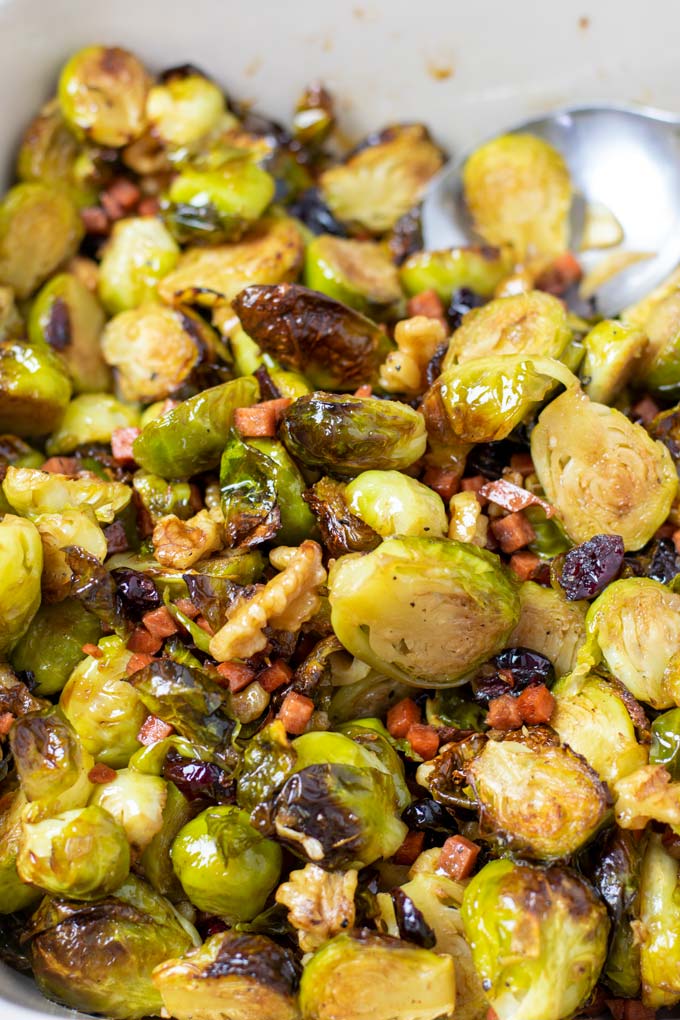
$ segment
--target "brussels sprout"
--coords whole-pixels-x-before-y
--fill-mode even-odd
[[[442,153],[430,140],[425,128],[417,123],[389,127],[378,137],[359,149],[344,163],[325,170],[319,180],[322,197],[335,217],[360,231],[382,234],[388,230],[421,199],[428,182],[441,167],[443,160]]]
[[[445,539],[407,537],[386,539],[376,550],[363,556],[354,554],[339,558],[330,569],[329,586],[333,628],[340,641],[351,653],[391,678],[420,686],[449,686],[466,679],[477,666],[502,649],[519,616],[519,600],[514,586],[494,556],[477,548]]]
[[[159,476],[140,470],[135,473],[132,480],[133,488],[139,500],[154,524],[166,516],[171,514],[182,520],[188,520],[195,515],[200,504],[197,498],[196,489],[188,482],[169,482]]]
[[[75,731],[59,710],[51,706],[44,711],[30,712],[17,719],[10,732],[10,743],[21,788],[29,802],[37,802],[52,815],[82,807],[87,803],[92,785],[87,776],[95,761],[81,744]]]
[[[177,1020],[213,1020],[217,1016],[235,1020],[251,1020],[255,1014],[261,1020],[297,1020],[298,1014],[295,992],[297,985],[297,966],[291,951],[278,945],[265,936],[228,931],[213,935],[198,949],[190,950],[182,959],[168,959],[154,970],[153,980],[162,997],[165,1010]]]
[[[157,293],[169,304],[185,303],[212,307],[232,301],[249,284],[270,284],[295,279],[300,271],[304,255],[304,241],[295,220],[285,217],[280,218],[266,217],[258,222],[241,241],[229,244],[189,248],[181,255],[176,268],[161,281]]]
[[[0,341],[11,340],[22,340],[25,335],[25,326],[23,318],[16,306],[14,292],[11,287],[0,286]]]
[[[366,469],[404,469],[415,463],[424,453],[426,444],[425,426],[422,416],[405,404],[371,397],[357,397],[316,391],[295,401],[285,412],[280,435],[289,452],[307,466],[319,468],[337,475],[354,475]]]
[[[465,773],[479,804],[482,829],[494,839],[516,851],[544,861],[559,859],[574,853],[596,833],[606,819],[609,806],[609,793],[598,776],[583,759],[568,748],[550,745],[541,746],[540,741],[507,739],[502,741],[489,740],[480,754],[466,766]]]
[[[612,582],[591,605],[586,616],[587,641],[579,656],[579,671],[604,661],[611,674],[619,679],[634,697],[649,704],[656,709],[668,708],[680,702],[680,684],[675,660],[680,650],[680,596],[659,582],[646,578],[628,578]]]
[[[122,768],[127,765],[130,757],[140,746],[137,735],[148,713],[134,688],[126,680],[126,667],[131,655],[119,637],[111,636],[100,639],[99,646],[101,657],[87,656],[74,670],[61,693],[60,707],[87,751],[98,760],[113,768]]]
[[[182,147],[194,145],[218,125],[226,108],[224,96],[218,86],[203,75],[192,70],[186,74],[169,74],[164,76],[162,83],[152,87],[147,95],[146,112],[151,133],[165,145]]]
[[[585,882],[572,872],[556,866],[545,870],[512,863],[508,860],[497,860],[486,865],[470,882],[465,891],[461,912],[465,934],[471,948],[476,970],[482,979],[488,1001],[500,1020],[561,1020],[575,1013],[592,992],[606,958],[609,926],[605,908]]]
[[[0,342],[0,428],[21,436],[38,436],[51,432],[57,427],[68,404],[71,394],[71,384],[60,359],[48,349],[9,341]]]
[[[156,891],[175,902],[184,900],[185,894],[174,872],[170,855],[172,845],[180,830],[197,814],[197,802],[190,802],[177,788],[173,782],[167,782],[166,787],[167,797],[163,811],[161,828],[151,839],[139,858],[138,869],[143,876]],[[157,752],[162,741],[143,749],[141,753]],[[193,757],[194,751],[192,745],[188,745]],[[163,751],[163,759],[167,754],[167,746]],[[139,764],[140,755],[135,755]]]
[[[128,843],[138,852],[143,851],[163,826],[163,813],[167,800],[168,786],[164,780],[159,777],[125,768],[116,773],[116,777],[110,782],[98,785],[95,789],[90,802],[109,814],[123,830]]]
[[[635,998],[639,996],[640,986],[640,948],[635,931],[639,917],[641,850],[644,844],[632,833],[615,829],[608,837],[595,865],[593,878],[597,891],[607,906],[612,926],[612,934],[609,951],[603,972],[603,979],[615,996]]]
[[[223,917],[232,924],[252,920],[261,910],[278,881],[281,868],[281,850],[277,844],[261,836],[250,824],[248,813],[234,806],[220,805],[204,811],[181,829],[171,848],[173,867],[189,900],[200,909]]]
[[[667,517],[677,490],[678,479],[669,451],[661,444],[652,440],[641,426],[634,424],[619,411],[591,401],[576,387],[572,387],[551,402],[541,414],[531,436],[531,452],[537,475],[549,502],[553,504],[571,539],[580,544],[596,534],[619,534],[627,551],[641,549]]]
[[[678,861],[665,850],[661,836],[653,832],[649,834],[647,848],[643,859],[640,885],[640,910],[638,931],[642,985],[642,1002],[653,1009],[675,1006],[680,1000],[680,905]]]
[[[636,741],[635,721],[628,712],[625,697],[625,688],[617,689],[616,685],[592,674],[575,691],[571,691],[568,677],[553,687],[552,692],[557,700],[550,724],[562,741],[578,754],[582,755],[603,780],[611,785],[647,763],[649,750]]]
[[[9,467],[2,485],[5,495],[10,503],[18,513],[31,518],[46,514],[60,514],[69,509],[91,509],[97,520],[103,523],[111,523],[116,515],[128,505],[131,497],[130,489],[124,483],[106,480],[90,475],[74,478],[68,476],[26,468]]]
[[[378,760],[378,767],[392,777],[395,790],[397,810],[401,813],[410,805],[412,798],[405,780],[403,764],[396,751],[392,738],[378,718],[362,718],[349,721],[339,727],[340,734],[345,735],[362,748],[370,751]],[[301,751],[299,742],[317,735],[309,732],[293,742],[293,747],[305,764],[321,763],[325,760],[334,761],[332,757],[320,758],[316,763],[305,759],[305,754]],[[321,749],[328,744],[321,737],[318,742]],[[353,764],[350,760],[341,763]],[[332,734],[325,734],[327,739]]]
[[[302,496],[308,504],[317,520],[324,544],[330,555],[336,557],[348,552],[362,552],[369,551],[380,544],[380,535],[349,509],[345,497],[343,485],[329,477],[323,477]]]
[[[448,525],[444,503],[440,496],[426,485],[397,471],[366,471],[351,481],[345,489],[345,497],[351,510],[381,536],[406,535],[441,537],[447,533]]]
[[[46,449],[49,456],[74,452],[78,446],[94,444],[110,444],[113,432],[118,429],[137,426],[139,422],[139,412],[137,408],[123,403],[109,393],[85,393],[74,398],[68,405],[59,425],[46,442]]]
[[[0,521],[0,576],[3,582],[0,598],[0,658],[6,657],[26,633],[40,605],[40,588],[43,557],[40,536],[34,524],[8,513]]]
[[[111,374],[104,360],[100,346],[100,339],[105,321],[104,312],[96,297],[76,276],[70,273],[63,273],[54,277],[45,284],[36,297],[32,305],[28,320],[28,331],[31,342],[37,346],[46,343],[61,355],[69,372],[76,393],[87,393],[107,390],[110,386]]]
[[[101,627],[99,621],[76,600],[68,599],[55,604],[45,604],[40,607],[27,631],[15,647],[10,659],[15,670],[31,673],[35,680],[35,690],[38,695],[47,696],[60,692],[77,664],[84,658],[82,645],[96,643],[100,637]]]
[[[652,741],[649,756],[650,763],[665,766],[674,782],[680,780],[680,709],[676,708],[657,717],[652,724],[651,729]]]
[[[445,372],[456,364],[487,356],[510,354],[536,355],[548,358],[560,358],[572,338],[566,310],[562,302],[552,295],[538,291],[528,292],[493,300],[481,307],[473,309],[465,315],[462,324],[455,330],[440,369]]]
[[[39,182],[18,184],[6,194],[0,206],[0,284],[10,285],[19,299],[28,297],[63,263],[76,253],[84,232],[77,210],[64,192]],[[40,245],[36,246],[36,238],[40,238]]]
[[[299,371],[316,387],[334,390],[345,390],[376,380],[379,367],[391,346],[386,334],[374,323],[358,312],[322,294],[296,284],[279,284],[275,286],[249,286],[235,297],[233,306],[246,332],[263,351],[275,358],[282,367]]]
[[[276,535],[276,544],[291,545],[298,545],[305,539],[313,536],[316,530],[315,518],[303,498],[303,494],[306,487],[305,482],[298,468],[281,443],[271,439],[250,439],[247,445],[255,449],[268,459],[268,466],[276,492],[276,498],[280,513],[281,523]]]
[[[622,312],[622,319],[626,325],[643,331],[648,341],[638,376],[640,384],[664,394],[676,396],[680,394],[680,353],[678,341],[678,333],[680,329],[680,293],[676,272],[637,305]]]
[[[545,588],[534,582],[528,581],[522,584],[519,591],[520,614],[518,623],[508,640],[508,647],[527,647],[544,655],[553,663],[558,678],[575,668],[578,651],[585,638],[585,619],[588,603],[568,601],[562,592],[552,588]]]
[[[341,238],[326,234],[322,234],[309,243],[306,248],[304,281],[308,287],[342,303],[365,315],[379,319],[397,318],[405,310],[398,270],[385,250],[375,242]]]
[[[220,466],[220,502],[227,544],[234,546],[252,546],[274,537],[279,529],[281,521],[281,510],[277,500],[277,491],[273,476],[273,462],[256,448],[246,444],[233,429],[223,451]]]
[[[188,477],[217,466],[232,425],[234,410],[239,407],[250,406],[259,399],[259,386],[254,378],[246,376],[203,391],[148,424],[134,442],[133,451],[136,462],[147,471],[167,478]]]
[[[275,182],[269,173],[247,159],[229,161],[218,168],[200,171],[187,166],[171,182],[168,195],[171,204],[166,213],[166,219],[173,234],[180,243],[205,240],[213,243],[240,239],[248,228],[262,215],[274,196]]]
[[[42,592],[45,598],[51,601],[61,601],[68,593],[75,594],[73,588],[74,572],[70,561],[75,549],[78,556],[84,556],[101,565],[107,554],[107,544],[105,535],[95,520],[92,511],[87,507],[83,510],[64,510],[59,513],[37,515],[33,520],[39,532],[43,548]]]
[[[603,320],[591,329],[584,339],[585,355],[581,368],[581,373],[585,392],[590,399],[605,404],[610,404],[625,386],[636,378],[639,373],[642,359],[648,344],[645,334],[640,330],[614,320]]]
[[[42,820],[39,816],[34,819],[30,809],[24,814],[17,864],[17,870],[22,880],[43,889],[53,896],[67,896],[79,900],[93,900],[102,898],[115,890],[127,877],[130,866],[130,853],[125,831],[103,807],[92,805],[82,808],[66,811]]]
[[[49,101],[28,125],[22,138],[16,164],[17,176],[22,181],[38,181],[63,188],[78,207],[95,204],[97,197],[94,181],[89,180],[93,175],[92,162],[66,124],[60,110],[57,98]]]
[[[487,710],[483,705],[474,703],[460,694],[457,688],[439,690],[434,696],[428,698],[425,705],[427,722],[436,727],[452,727],[456,729],[483,733],[486,729],[486,722]]]
[[[72,130],[81,137],[88,137],[99,145],[117,148],[128,144],[142,134],[146,125],[145,109],[150,82],[144,67],[134,55],[118,47],[89,46],[76,52],[64,66],[59,79],[58,94],[62,113]]]
[[[481,146],[468,158],[463,169],[463,186],[465,202],[472,216],[476,231],[490,244],[511,244],[520,260],[530,256],[556,256],[567,250],[572,188],[569,171],[560,153],[545,140],[526,134],[508,134],[494,139]]]
[[[155,297],[158,283],[174,269],[179,257],[179,247],[158,218],[151,217],[122,219],[114,224],[110,239],[105,248],[99,271],[99,296],[107,311],[112,315],[134,308]]]
[[[46,898],[32,918],[29,933],[32,964],[36,983],[46,996],[74,1009],[105,1014],[115,1020],[140,1020],[148,1015],[158,1015],[162,1007],[161,997],[152,983],[151,975],[156,966],[172,956],[180,956],[192,946],[201,944],[196,931],[167,901],[139,879],[130,875],[111,897],[97,902],[96,907],[76,902]]]
[[[16,912],[32,906],[40,896],[37,890],[23,882],[17,872],[16,861],[20,843],[21,831],[21,817],[26,806],[26,799],[22,792],[18,791],[6,792],[0,799],[0,915]]]
[[[274,794],[292,774],[295,767],[297,756],[287,738],[284,727],[280,720],[276,720],[254,735],[246,746],[243,757],[243,766],[239,775],[237,787],[237,802],[241,808],[251,811]]]
[[[305,966],[300,985],[300,1008],[303,1020],[355,1020],[369,1016],[376,1020],[432,1020],[453,1014],[455,999],[455,976],[453,959],[393,938],[364,930],[337,935],[318,951]]]
[[[433,289],[447,306],[456,291],[464,287],[485,298],[492,298],[497,287],[512,269],[512,261],[505,252],[497,249],[481,247],[466,247],[432,251],[419,251],[408,257],[402,265],[400,271],[401,282],[407,294],[411,296]]]

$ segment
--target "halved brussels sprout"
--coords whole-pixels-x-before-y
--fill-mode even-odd
[[[185,481],[170,482],[158,475],[139,470],[133,475],[132,484],[137,498],[148,513],[154,525],[165,516],[172,515],[182,520],[188,520],[195,515],[201,504],[197,497],[195,486]]]
[[[73,727],[85,748],[98,760],[113,768],[122,768],[126,766],[132,754],[140,748],[138,733],[148,713],[133,686],[127,682],[126,666],[132,654],[125,647],[120,638],[110,635],[99,642],[100,658],[88,656],[75,668],[62,691],[59,704],[62,711]]]
[[[39,514],[33,518],[40,535],[43,548],[42,592],[46,599],[57,603],[69,593],[74,574],[70,561],[71,552],[77,548],[79,556],[91,556],[90,562],[102,564],[107,554],[106,538],[89,506],[81,510],[65,509],[57,513]]]
[[[10,744],[21,788],[29,802],[35,802],[50,815],[83,807],[88,801],[92,787],[88,774],[95,761],[81,744],[74,729],[58,709],[51,706],[44,711],[29,712],[16,720],[10,732]]]
[[[68,509],[91,509],[97,520],[104,523],[111,523],[116,515],[129,504],[132,491],[123,483],[102,479],[92,474],[75,478],[69,476],[27,468],[16,468],[10,465],[2,483],[5,496],[18,513],[31,518],[45,514],[59,514]]]
[[[253,405],[259,399],[259,387],[253,376],[245,376],[206,390],[183,402],[177,407],[148,423],[134,442],[133,451],[136,462],[145,470],[166,478],[188,477],[217,466],[231,430],[235,408]]]
[[[129,768],[118,770],[113,781],[97,785],[90,800],[90,805],[96,805],[114,819],[122,829],[129,844],[137,853],[141,853],[161,830],[163,825],[163,814],[168,796],[168,784],[160,777],[146,774]]]
[[[138,59],[128,51],[117,47],[90,46],[80,50],[71,57],[62,70],[59,82],[58,93],[62,112],[71,129],[81,137],[88,137],[99,145],[117,148],[128,144],[141,135],[146,125],[146,103],[150,82],[148,74]]]
[[[276,492],[277,505],[280,511],[281,523],[276,535],[276,543],[284,545],[298,545],[304,540],[314,535],[316,528],[316,521],[303,496],[306,486],[300,470],[280,442],[270,439],[250,439],[247,445],[254,448],[266,457],[269,462],[268,466]]]
[[[50,456],[59,454],[72,453],[78,446],[93,444],[110,444],[113,433],[116,429],[138,426],[140,417],[137,407],[125,404],[109,393],[88,393],[79,395],[70,401],[59,424],[46,443],[46,449]]]
[[[456,364],[487,356],[512,354],[535,355],[550,358],[561,358],[572,337],[565,307],[561,301],[546,292],[532,291],[496,299],[479,308],[474,308],[465,315],[462,324],[455,330],[441,367],[443,373]]]
[[[188,243],[194,240],[214,243],[240,239],[248,228],[262,215],[274,196],[275,180],[257,164],[245,159],[230,161],[217,168],[202,170],[186,167],[171,182],[168,193],[170,205],[166,212],[166,221],[176,239],[181,243]]]
[[[652,742],[649,751],[649,764],[657,764],[665,767],[674,781],[680,780],[680,709],[676,708],[657,716],[652,724],[651,729]]]
[[[13,288],[6,286],[0,286],[0,341],[13,340],[22,340],[25,336],[25,326],[23,318],[16,306]]]
[[[28,125],[22,138],[16,164],[17,176],[22,181],[39,181],[65,189],[78,207],[96,204],[97,195],[93,180],[93,163],[65,122],[58,101],[55,97],[48,102]]]
[[[549,861],[569,856],[591,839],[606,819],[609,807],[609,793],[596,772],[583,759],[568,748],[547,744],[542,746],[540,740],[507,740],[489,740],[481,752],[465,767],[465,775],[473,790],[479,806],[482,831],[501,844],[539,860]]]
[[[678,477],[671,457],[665,446],[651,439],[642,427],[633,423],[619,411],[591,401],[578,387],[572,387],[551,402],[541,414],[531,436],[531,452],[537,475],[549,502],[553,504],[570,538],[579,544],[597,534],[619,534],[623,539],[626,550],[639,550],[652,536],[668,515],[678,487]]]
[[[127,876],[130,868],[130,851],[124,830],[105,809],[95,804],[41,819],[39,814],[34,819],[32,809],[27,809],[22,820],[22,831],[16,869],[23,881],[33,884],[54,896],[66,896],[79,900],[97,900],[111,893],[120,886]]]
[[[640,948],[637,931],[639,919],[641,866],[645,843],[637,834],[615,828],[608,836],[595,864],[592,877],[597,891],[607,906],[612,926],[609,950],[602,976],[603,980],[615,995],[627,998],[638,998],[641,984],[640,967]]]
[[[16,861],[20,843],[21,831],[21,818],[27,803],[26,798],[20,790],[6,792],[0,799],[0,915],[16,912],[32,906],[40,896],[38,890],[24,883],[17,873]]]
[[[105,248],[99,269],[99,296],[107,311],[113,315],[126,310],[136,308],[141,304],[155,297],[159,282],[173,270],[178,261],[179,251],[177,244],[159,219],[155,217],[121,219],[114,224],[110,239]]]
[[[622,317],[625,324],[643,331],[648,341],[638,375],[640,383],[646,388],[677,397],[680,393],[680,291],[676,272],[639,304],[623,311]]]
[[[442,153],[431,141],[425,128],[417,123],[389,127],[373,140],[350,156],[345,163],[331,167],[322,173],[319,180],[322,197],[335,217],[357,229],[377,234],[385,233],[420,200],[429,181],[444,163]]]
[[[225,98],[218,86],[208,78],[192,69],[186,74],[171,73],[163,77],[162,83],[153,86],[148,93],[146,104],[146,113],[151,133],[165,145],[182,147],[191,146],[217,126],[226,108]]]
[[[514,586],[495,556],[485,551],[443,538],[404,537],[386,539],[377,549],[365,555],[352,554],[339,558],[330,569],[329,588],[332,624],[337,637],[353,655],[396,680],[423,686],[449,686],[465,680],[477,666],[502,649],[519,616],[519,600]]]
[[[587,641],[579,655],[578,672],[582,671],[603,661],[613,676],[620,680],[633,696],[657,709],[664,709],[680,703],[680,673],[678,667],[680,652],[680,596],[661,583],[647,578],[628,578],[612,582],[591,605],[586,616]]]
[[[258,222],[241,241],[229,244],[189,248],[181,255],[175,269],[162,280],[158,288],[159,296],[170,305],[179,303],[212,307],[232,301],[243,288],[252,284],[272,284],[295,279],[301,268],[304,255],[304,242],[299,228],[293,219],[286,217],[265,217]]]
[[[465,933],[489,1003],[500,1020],[562,1020],[576,1013],[593,991],[606,958],[609,925],[605,908],[587,884],[573,872],[556,866],[545,870],[514,863],[509,860],[497,860],[486,865],[470,882],[465,891],[461,912]]]
[[[640,941],[640,959],[643,1003],[655,1010],[664,1007],[670,1007],[680,1002],[680,883],[677,860],[667,852],[658,833],[650,832],[642,866],[640,892],[640,912],[637,936]]]
[[[297,966],[292,953],[263,935],[245,934],[229,931],[210,936],[200,948],[191,950],[179,959],[167,959],[154,970],[153,980],[162,997],[165,1010],[177,1020],[214,1020],[218,1016],[234,1020],[251,1020],[255,1014],[259,1020],[299,1020],[295,991],[297,986]]]
[[[309,506],[317,521],[324,544],[331,556],[336,557],[348,552],[363,552],[371,550],[380,544],[381,537],[357,515],[351,511],[346,501],[343,484],[329,477],[323,477],[306,491],[303,497]]]
[[[648,345],[647,336],[640,330],[615,320],[603,320],[591,329],[584,338],[585,356],[580,370],[584,391],[590,399],[605,404],[610,404],[626,385],[638,377],[642,366],[642,360]]]
[[[7,193],[0,205],[0,284],[10,285],[19,299],[28,297],[64,262],[75,254],[84,232],[77,210],[64,192],[39,182],[18,184]]]
[[[448,525],[444,503],[440,496],[426,485],[398,471],[363,471],[345,487],[345,498],[350,509],[377,533],[384,537],[399,535],[441,537],[447,533]]]
[[[205,810],[181,829],[170,849],[173,867],[189,900],[201,910],[224,917],[232,924],[252,920],[261,910],[278,881],[281,869],[281,850],[278,844],[261,836],[252,826],[247,812],[231,805],[220,805]]]
[[[494,248],[474,247],[466,247],[432,251],[418,251],[406,259],[399,272],[401,282],[406,292],[410,296],[434,289],[445,304],[449,304],[455,291],[465,287],[485,298],[492,298],[497,287],[512,269],[512,261],[506,252]]]
[[[398,272],[387,251],[376,242],[341,238],[328,234],[321,234],[306,246],[304,283],[312,289],[320,292],[368,316],[376,318],[396,318],[404,309],[403,295]]]
[[[310,959],[304,969],[300,985],[300,1008],[303,1020],[425,1020],[435,1020],[439,1017],[453,1015],[456,996],[453,958],[393,938],[363,930],[335,936]]]
[[[18,671],[29,671],[35,679],[35,690],[38,695],[47,696],[60,692],[75,667],[84,657],[82,646],[89,643],[96,643],[101,633],[100,621],[84,608],[81,603],[72,598],[53,604],[43,604],[38,610],[27,631],[15,647],[11,657],[13,668]]]
[[[0,521],[0,576],[2,580],[2,589],[0,593],[0,657],[6,657],[26,633],[39,607],[41,598],[40,589],[43,564],[43,551],[39,533],[32,523],[8,513]]]
[[[391,346],[386,334],[374,323],[359,313],[322,294],[294,284],[280,284],[276,286],[249,286],[234,299],[233,306],[247,334],[268,354],[275,358],[282,367],[301,371],[314,387],[344,391],[368,382],[375,382],[380,365]]]
[[[172,866],[170,852],[173,842],[182,828],[195,816],[197,808],[196,803],[188,800],[178,789],[173,782],[167,782],[166,787],[167,797],[163,811],[161,828],[152,838],[140,856],[138,864],[139,872],[154,889],[162,895],[167,896],[174,904],[185,899],[185,894]],[[167,746],[161,749],[162,741],[143,749],[141,753],[154,754],[158,755],[158,769],[162,769],[168,750]],[[188,753],[191,757],[195,753],[193,745],[188,744]],[[137,754],[135,764],[141,764]],[[168,738],[176,741],[183,738]]]
[[[289,452],[305,465],[318,468],[335,475],[354,475],[366,469],[390,470],[408,468],[425,453],[426,438],[424,418],[406,404],[369,397],[358,397],[317,391],[295,401],[285,412],[280,435]]]
[[[45,284],[33,302],[28,320],[28,331],[31,342],[37,345],[46,343],[60,354],[68,369],[76,393],[87,393],[106,390],[110,387],[111,375],[102,355],[100,340],[105,321],[104,311],[94,294],[72,273],[63,273],[54,277]]]
[[[569,672],[575,667],[578,651],[585,638],[585,619],[588,606],[585,602],[567,600],[562,592],[554,588],[546,588],[532,581],[522,583],[519,591],[520,615],[517,625],[508,640],[508,647],[528,647],[546,656],[553,664],[558,678]]]
[[[463,169],[463,186],[465,201],[473,219],[475,229],[489,244],[511,244],[520,259],[538,256],[557,256],[567,249],[572,187],[568,168],[560,153],[545,140],[528,134],[508,134],[496,138],[479,147],[467,160]]]
[[[50,349],[7,340],[0,343],[0,430],[5,430],[21,436],[39,436],[52,432],[58,425],[68,404],[71,394],[71,383],[61,360]]]
[[[379,768],[391,776],[394,785],[397,809],[401,813],[410,805],[412,798],[405,780],[404,766],[396,751],[389,733],[378,718],[363,717],[348,721],[339,727],[340,734],[347,736],[362,749],[370,751],[377,760]],[[301,749],[300,741],[304,741],[306,737],[314,737],[313,733],[305,734],[292,743],[299,756]],[[325,741],[321,738],[317,741],[320,752],[327,746]],[[326,760],[333,760],[322,756],[317,759],[317,763],[322,763]],[[300,757],[304,760],[306,756],[303,751]],[[307,759],[306,764],[314,763]],[[348,765],[353,763],[347,760]]]
[[[152,972],[156,966],[172,956],[179,956],[201,942],[195,930],[164,898],[131,874],[112,896],[93,905],[46,897],[31,919],[28,933],[34,976],[41,991],[49,998],[81,1011],[102,1013],[117,1020],[138,1020],[149,1015],[160,1015],[162,999],[152,982]]]

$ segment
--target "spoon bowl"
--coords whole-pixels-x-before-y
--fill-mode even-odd
[[[680,263],[680,116],[647,107],[599,104],[559,109],[544,116],[512,127],[509,133],[528,133],[546,140],[562,154],[568,166],[576,194],[572,214],[572,247],[577,248],[586,203],[601,203],[616,217],[623,230],[623,242],[615,249],[581,252],[579,258],[586,274],[613,250],[640,253],[650,256],[628,266],[599,287],[595,295],[597,312],[609,318],[621,312],[624,307],[641,299]],[[462,171],[469,152],[446,165],[433,181],[423,202],[423,231],[426,247],[432,251],[477,241],[462,197]]]

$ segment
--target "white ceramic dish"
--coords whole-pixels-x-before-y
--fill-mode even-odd
[[[601,99],[640,102],[670,109],[680,109],[680,82],[675,45],[664,45],[680,32],[680,4],[671,0],[563,0],[558,4],[540,4],[533,0],[295,0],[194,0],[182,5],[166,0],[0,0],[0,183],[6,183],[14,148],[26,119],[50,95],[59,66],[70,52],[89,42],[120,44],[134,50],[155,69],[190,61],[203,67],[237,97],[253,99],[262,111],[286,120],[303,85],[321,78],[336,94],[345,133],[353,138],[393,120],[424,120],[447,147],[467,146],[501,126],[565,103]],[[0,1017],[4,1020],[40,1020],[48,1016],[79,1016],[45,1001],[32,983],[0,965]]]

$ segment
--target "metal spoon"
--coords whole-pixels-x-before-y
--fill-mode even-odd
[[[561,152],[569,167],[577,196],[572,213],[572,248],[577,248],[585,203],[601,203],[613,213],[624,230],[624,239],[617,250],[651,253],[651,257],[627,267],[602,285],[596,295],[596,309],[609,318],[654,289],[680,262],[680,116],[648,107],[608,104],[563,108],[511,128],[512,133],[525,132],[544,138]],[[463,201],[461,171],[469,152],[445,166],[432,183],[423,202],[423,230],[426,247],[432,250],[472,243],[475,238]],[[582,252],[580,258],[586,272],[603,259],[603,251]]]

